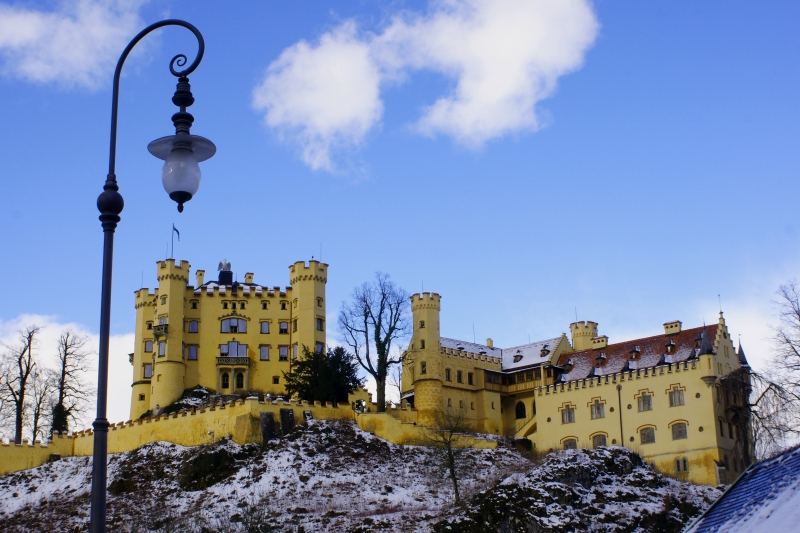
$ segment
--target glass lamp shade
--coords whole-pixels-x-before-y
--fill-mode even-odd
[[[162,172],[162,182],[166,191],[173,200],[178,202],[180,212],[183,203],[189,201],[199,188],[201,179],[201,171],[197,159],[191,150],[184,148],[175,148],[170,154],[165,161]]]

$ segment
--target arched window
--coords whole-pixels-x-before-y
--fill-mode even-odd
[[[562,416],[562,424],[573,423],[575,422],[575,407],[568,405],[563,408],[561,412]]]
[[[595,435],[592,439],[593,444],[593,448],[597,448],[602,446],[606,446],[606,435],[604,434],[598,434],[600,435]]]
[[[516,419],[522,419],[526,418],[526,409],[524,403],[520,401],[521,402],[517,402],[515,411],[516,413]]]
[[[684,423],[677,423],[672,426],[672,432],[673,440],[686,439],[687,437],[687,425]]]
[[[641,429],[640,434],[641,442],[642,444],[655,443],[655,429],[652,427],[648,427]]]
[[[229,375],[227,372],[222,374],[221,379],[221,389],[225,389],[229,388]]]
[[[565,450],[573,449],[577,449],[577,440],[575,439],[568,439],[563,442],[563,446]]]
[[[676,385],[669,393],[670,408],[672,407],[684,405],[684,392]]]
[[[246,320],[242,319],[232,318],[228,318],[221,321],[221,333],[247,333],[247,324]]]
[[[244,388],[244,377],[243,373],[240,372],[236,374],[236,388],[240,389]]]

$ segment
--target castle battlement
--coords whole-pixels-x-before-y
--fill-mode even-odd
[[[311,260],[306,263],[305,261],[299,261],[290,266],[290,283],[293,285],[300,281],[315,281],[327,283],[327,276],[328,264],[320,262],[316,260]]]
[[[465,359],[474,359],[472,360],[487,362],[492,364],[501,365],[501,358],[483,354],[443,347],[440,347],[440,353],[444,354],[449,357],[457,357]]]

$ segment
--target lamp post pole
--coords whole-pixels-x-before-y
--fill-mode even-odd
[[[107,415],[108,371],[112,278],[114,233],[124,206],[124,201],[118,190],[115,168],[118,99],[121,70],[130,52],[141,39],[154,30],[166,26],[180,26],[188,29],[196,36],[199,46],[197,56],[185,70],[176,71],[174,66],[183,67],[188,59],[181,53],[170,61],[170,72],[179,79],[178,89],[173,100],[182,110],[173,117],[177,129],[179,121],[184,131],[177,131],[175,138],[181,133],[186,135],[180,148],[186,150],[185,140],[196,136],[189,136],[186,121],[190,127],[193,118],[184,109],[194,101],[188,88],[187,76],[195,70],[203,58],[204,42],[202,35],[193,25],[181,20],[169,19],[152,24],[137,34],[124,50],[117,63],[113,81],[109,165],[108,175],[97,203],[104,235],[103,246],[101,306],[96,419],[93,423],[94,433],[93,464],[91,490],[91,533],[106,533],[107,451],[108,424]],[[199,186],[199,169],[196,180]],[[186,201],[185,192],[181,200]]]

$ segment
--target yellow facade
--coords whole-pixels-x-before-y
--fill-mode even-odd
[[[325,348],[326,343],[326,311],[325,288],[329,266],[318,261],[298,262],[289,267],[291,285],[285,288],[264,286],[253,282],[253,273],[246,273],[243,282],[234,281],[232,272],[222,269],[217,280],[205,281],[205,271],[199,270],[195,273],[196,285],[190,285],[191,274],[189,262],[171,259],[157,262],[158,287],[153,290],[143,288],[135,293],[136,321],[134,353],[130,356],[133,370],[131,420],[149,411],[154,412],[177,401],[185,390],[199,385],[224,394],[252,391],[279,393],[284,391],[283,371],[289,373],[292,361],[300,355],[304,346],[312,350]]]
[[[414,331],[404,362],[401,397],[417,409],[420,423],[430,423],[437,410],[463,410],[476,431],[528,438],[537,450],[608,445],[621,445],[634,449],[661,471],[702,484],[730,483],[745,467],[742,450],[744,441],[724,414],[727,400],[720,390],[720,379],[741,366],[721,312],[719,323],[708,328],[683,329],[679,320],[663,324],[665,334],[613,345],[605,335],[599,335],[597,322],[576,322],[570,325],[572,344],[565,335],[517,347],[498,349],[489,338],[484,345],[440,337],[439,330],[440,294],[422,293],[411,296]]]

